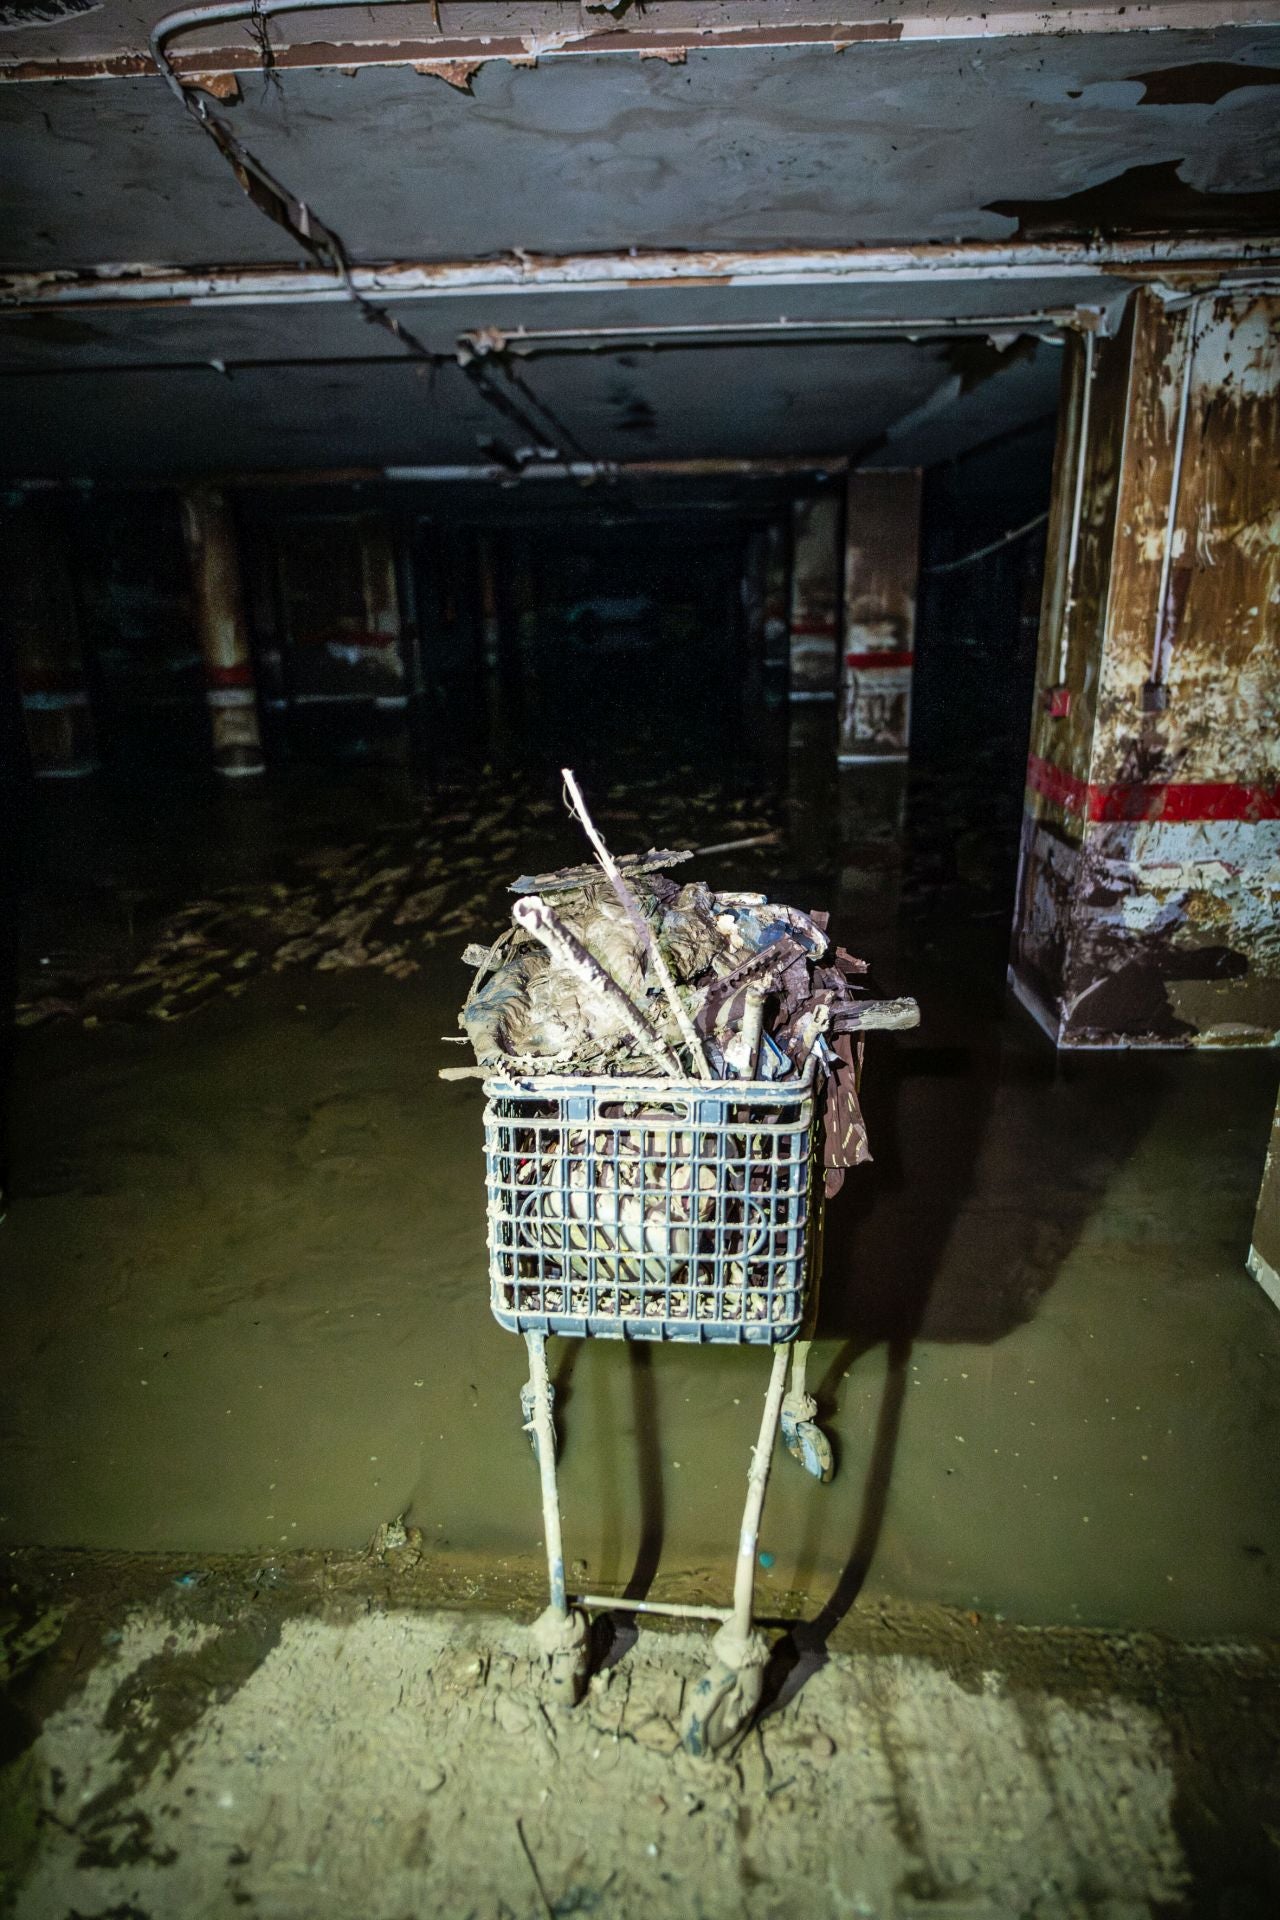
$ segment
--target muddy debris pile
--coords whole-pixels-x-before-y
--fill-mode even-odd
[[[565,770],[566,799],[593,844],[598,862],[515,880],[511,924],[488,947],[468,946],[462,955],[477,971],[459,1019],[482,1074],[569,1074],[776,1081],[803,1075],[812,1056],[828,1071],[852,1048],[839,1046],[866,1026],[915,1025],[915,1002],[868,1001],[861,981],[867,962],[829,944],[827,913],[805,913],[751,891],[713,891],[701,880],[675,879],[669,870],[693,858],[689,850],[660,850],[614,859],[592,822],[572,775]]]
[[[800,911],[753,891],[714,891],[702,881],[672,875],[693,856],[688,850],[655,849],[615,860],[596,828],[571,772],[565,769],[565,799],[596,851],[596,863],[516,879],[510,925],[487,947],[469,945],[462,958],[477,969],[458,1021],[474,1052],[476,1065],[443,1069],[441,1078],[566,1076],[659,1078],[669,1081],[800,1082],[811,1070],[827,1081],[826,1142],[827,1192],[835,1193],[846,1169],[870,1157],[856,1091],[863,1030],[918,1025],[915,1001],[870,999],[862,980],[867,963],[828,941],[828,914]]]

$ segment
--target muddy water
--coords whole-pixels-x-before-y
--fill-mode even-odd
[[[865,1086],[875,1159],[830,1210],[822,1332],[814,1372],[841,1469],[825,1489],[780,1458],[765,1517],[761,1587],[837,1614],[861,1593],[950,1602],[1023,1619],[1156,1626],[1193,1634],[1274,1630],[1280,1546],[1280,1321],[1242,1269],[1274,1087],[1274,1063],[1262,1055],[1057,1059],[1002,994],[1004,848],[988,822],[955,834],[940,868],[936,791],[846,789],[842,822],[794,789],[795,848],[702,863],[712,881],[770,885],[802,905],[833,904],[844,943],[870,954],[887,989],[916,991],[927,1014],[920,1033],[872,1043]],[[538,1540],[536,1471],[517,1414],[523,1352],[487,1315],[479,1090],[435,1080],[463,986],[459,936],[422,949],[413,975],[268,967],[182,1021],[53,1019],[22,1033],[12,1091],[13,1164],[0,1317],[5,1469],[0,1536],[5,1542],[202,1550],[355,1544],[404,1512],[440,1554],[500,1562]],[[767,1365],[762,1354],[555,1342],[567,1552],[598,1588],[726,1569]],[[270,833],[203,819],[168,866],[169,906],[248,862],[258,883],[284,871],[311,826],[274,814]],[[382,817],[388,796],[377,786],[327,798],[330,812]],[[701,839],[747,815],[706,807],[688,824]],[[32,923],[46,934],[60,911],[51,886]]]

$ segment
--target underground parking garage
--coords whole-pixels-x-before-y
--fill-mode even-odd
[[[1260,1916],[1276,1910],[1280,1813],[1280,1191],[1269,1169],[1279,1023],[1280,18],[1269,4],[946,8],[930,0],[302,5],[233,0],[158,18],[143,0],[0,5],[0,749],[3,953],[0,1909],[19,1915],[508,1916]]]

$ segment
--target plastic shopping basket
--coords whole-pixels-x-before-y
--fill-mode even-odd
[[[694,1342],[778,1344],[794,1340],[804,1322],[822,1215],[816,1148],[815,1064],[793,1082],[536,1076],[488,1078],[485,1128],[491,1303],[497,1321],[510,1332]]]

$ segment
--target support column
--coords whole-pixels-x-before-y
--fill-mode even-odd
[[[477,537],[477,556],[481,650],[485,668],[490,672],[496,672],[502,664],[502,632],[497,571],[496,540],[492,534],[483,534]]]
[[[774,706],[786,701],[790,670],[791,531],[789,522],[777,521],[770,525],[766,533],[763,645],[764,694],[766,705]]]
[[[233,519],[224,494],[202,487],[185,494],[182,500],[183,520],[192,570],[198,631],[210,717],[215,770],[227,777],[259,775],[265,770],[244,593]]]
[[[1015,990],[1061,1047],[1269,1045],[1280,1035],[1280,653],[1275,629],[1280,600],[1280,296],[1232,295],[1167,298],[1146,289],[1133,296],[1117,339],[1072,339],[1064,378],[1010,976]]]
[[[402,652],[402,623],[394,541],[387,516],[380,511],[359,516],[360,565],[365,615],[365,653],[367,667],[376,678],[375,706],[381,709],[405,709],[408,704],[404,658]]]
[[[5,623],[11,633],[32,772],[39,778],[80,778],[96,770],[98,761],[67,533],[60,502],[34,499],[23,504],[6,526],[4,542],[6,585]]]
[[[833,491],[794,501],[790,615],[790,698],[794,701],[834,701],[836,694],[842,554],[840,544],[841,500]]]
[[[844,652],[838,753],[842,764],[906,759],[908,750],[919,556],[921,475],[918,469],[851,471],[846,495],[844,595]]]
[[[744,546],[740,609],[741,633],[740,702],[742,720],[749,728],[757,717],[763,694],[767,577],[767,531],[757,528],[747,536]]]

